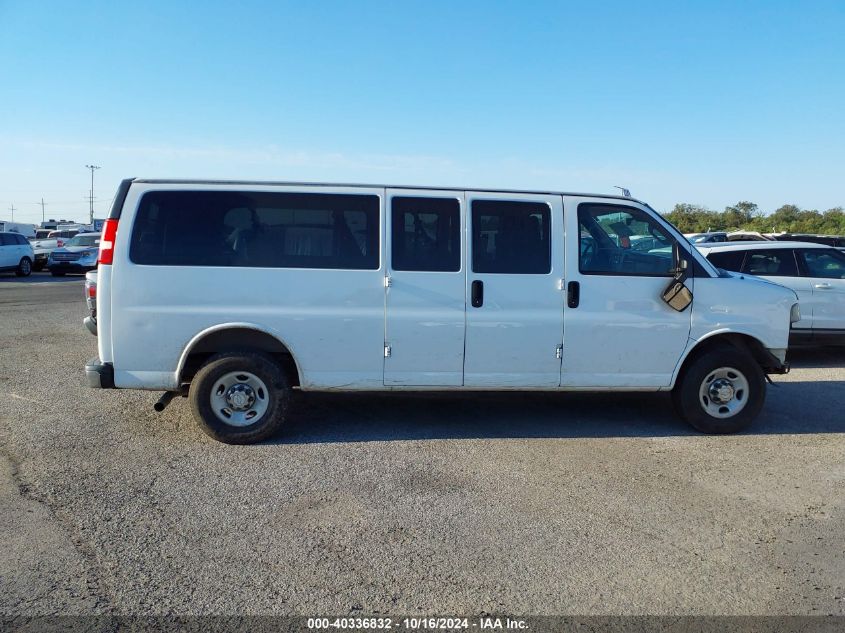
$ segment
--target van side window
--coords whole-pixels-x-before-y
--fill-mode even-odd
[[[399,271],[420,271],[453,272],[459,271],[461,267],[460,232],[460,208],[458,199],[414,197],[394,197],[392,201],[392,269]]]
[[[130,246],[130,260],[137,264],[183,266],[218,266],[376,270],[379,266],[379,197],[371,195],[214,191],[164,191],[147,193],[142,197],[133,227]]]
[[[799,276],[794,255],[792,249],[780,249],[778,250],[753,250],[748,252],[742,272],[754,275],[784,276],[791,277]]]
[[[547,274],[551,271],[551,208],[545,203],[518,201],[474,200],[472,204],[472,270],[478,273]]]
[[[741,271],[743,261],[747,251],[725,251],[723,252],[712,252],[706,258],[715,266],[725,270],[737,272]]]
[[[676,240],[653,218],[643,211],[634,207],[595,203],[585,203],[578,206],[580,237],[579,269],[581,273],[606,275],[671,276],[673,267],[672,250]]]

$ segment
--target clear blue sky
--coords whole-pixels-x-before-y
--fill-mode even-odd
[[[102,165],[95,182],[97,216],[102,216],[120,179],[129,176],[244,178],[535,188],[608,192],[621,184],[662,211],[683,200],[719,209],[744,198],[769,211],[786,202],[820,210],[845,204],[845,2],[492,2],[40,2],[0,0],[0,218],[9,219],[8,206],[16,205],[15,220],[40,221],[43,195],[49,216],[86,217],[90,162]]]

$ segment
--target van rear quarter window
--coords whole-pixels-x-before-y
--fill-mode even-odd
[[[372,195],[264,192],[209,191],[160,191],[143,194],[132,230],[129,256],[133,263],[147,265],[341,269],[376,270],[379,266],[379,197]]]

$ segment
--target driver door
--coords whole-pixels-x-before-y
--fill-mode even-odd
[[[567,304],[564,310],[564,333],[561,378],[561,386],[655,388],[669,386],[674,369],[686,346],[690,330],[692,307],[678,313],[662,300],[662,294],[672,277],[674,236],[650,211],[634,203],[577,197],[564,197],[566,231],[568,236],[577,236],[579,248],[566,248],[565,265],[565,281],[567,289]],[[694,292],[694,278],[686,281],[687,287]]]

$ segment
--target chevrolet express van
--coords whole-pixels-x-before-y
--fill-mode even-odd
[[[702,432],[725,433],[745,428],[763,407],[767,373],[784,373],[790,324],[799,318],[796,293],[779,285],[718,271],[669,223],[647,205],[629,197],[551,192],[289,183],[181,181],[135,179],[122,181],[102,233],[95,322],[99,355],[85,366],[91,387],[165,391],[155,408],[161,411],[175,394],[187,396],[199,425],[212,437],[227,443],[251,443],[270,437],[284,426],[292,391],[537,390],[671,391],[678,414]]]

